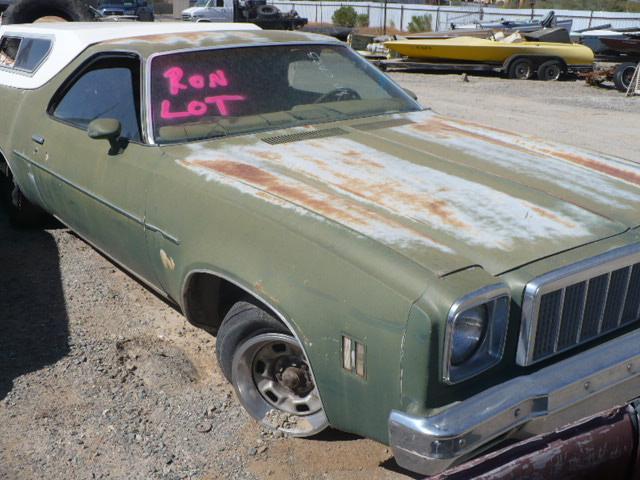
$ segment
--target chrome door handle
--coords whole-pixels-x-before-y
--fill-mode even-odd
[[[32,135],[32,140],[40,145],[42,145],[46,142],[45,141],[44,137],[37,135],[33,134],[35,135]]]

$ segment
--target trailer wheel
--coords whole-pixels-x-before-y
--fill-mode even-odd
[[[509,67],[508,74],[509,78],[513,79],[522,80],[526,80],[532,77],[534,68],[533,63],[530,59],[526,58],[519,58],[514,60],[513,60]]]
[[[32,23],[45,17],[56,17],[68,21],[93,21],[94,17],[89,7],[96,2],[93,0],[18,0],[6,10],[3,20],[3,24],[13,24]]]
[[[564,68],[563,64],[558,60],[550,60],[545,62],[540,65],[537,71],[537,76],[539,80],[546,81],[553,81],[558,80],[561,76],[563,72]]]
[[[628,89],[636,69],[636,63],[624,63],[617,66],[614,72],[613,77],[613,81],[615,86],[619,91],[626,92]]]

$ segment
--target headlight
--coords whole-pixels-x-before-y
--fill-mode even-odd
[[[451,351],[451,364],[455,366],[466,362],[478,348],[484,336],[487,324],[487,309],[486,305],[480,305],[462,313],[456,317],[453,327]]]
[[[510,298],[509,289],[503,285],[492,285],[481,289],[465,296],[456,301],[449,311],[445,332],[443,361],[442,366],[442,379],[445,383],[452,384],[468,379],[497,364],[502,357],[507,330]]]

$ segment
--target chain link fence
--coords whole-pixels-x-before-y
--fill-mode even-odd
[[[507,9],[477,6],[441,6],[388,3],[385,16],[385,3],[363,2],[335,2],[280,0],[275,0],[271,3],[284,11],[295,10],[303,17],[308,18],[310,23],[332,23],[332,14],[342,6],[351,6],[360,14],[368,15],[369,27],[382,28],[386,20],[386,26],[406,31],[413,17],[430,16],[433,31],[441,31],[450,29],[452,24],[464,24],[505,20],[512,21],[541,20],[551,10],[547,9]],[[567,10],[554,10],[559,20],[572,19],[572,31],[608,24],[615,28],[640,27],[640,13]]]

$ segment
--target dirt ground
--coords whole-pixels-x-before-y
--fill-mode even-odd
[[[403,479],[415,477],[397,467],[387,447],[365,439],[333,431],[308,440],[283,438],[263,431],[243,412],[216,364],[213,337],[190,326],[179,314],[64,228],[54,225],[44,230],[22,231],[9,227],[4,210],[0,215],[0,480],[45,478],[92,479],[290,479]],[[581,83],[518,82],[474,76],[466,83],[457,75],[394,74],[401,84],[417,92],[422,102],[442,113],[530,133],[639,160],[640,98],[626,99],[617,92],[586,87]]]
[[[491,76],[468,76],[468,82],[463,81],[461,74],[434,74],[390,72],[391,76],[404,87],[412,90],[417,94],[422,105],[442,114],[499,127],[601,152],[631,160],[640,161],[640,96],[628,97],[614,89],[612,84],[606,84],[602,87],[592,87],[581,81],[542,82],[538,81],[517,81]]]

